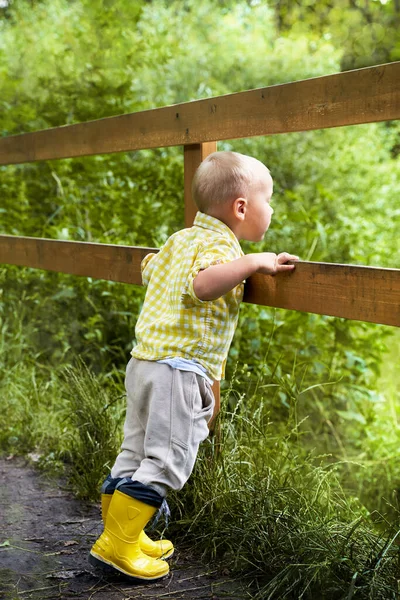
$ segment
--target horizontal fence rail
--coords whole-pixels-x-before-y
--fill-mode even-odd
[[[151,252],[158,252],[158,249],[142,247],[135,247],[97,243],[66,241],[4,235],[0,235],[0,258],[2,263],[41,269],[69,274],[138,285],[142,284],[140,264],[144,257]]]
[[[195,101],[36,132],[0,138],[0,164],[11,164],[136,150],[140,149],[192,144],[204,142],[319,129],[396,119],[400,118],[400,61],[388,64],[351,71]]]
[[[400,326],[400,270],[338,264],[305,262],[299,261],[294,272],[281,273],[274,277],[257,274],[249,278],[245,290],[245,301],[266,306],[296,310],[396,326]],[[0,235],[0,254],[2,262],[10,264],[54,271],[138,285],[142,284],[140,264],[146,254],[159,251],[153,248],[135,247],[82,242],[64,241]]]

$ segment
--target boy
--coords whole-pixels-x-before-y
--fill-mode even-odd
[[[146,256],[142,263],[142,277],[147,289],[143,307],[135,329],[137,344],[132,351],[126,374],[127,406],[123,444],[114,466],[102,489],[102,512],[105,530],[92,548],[89,559],[93,565],[122,573],[135,581],[154,581],[166,575],[170,569],[163,559],[172,555],[174,548],[169,540],[151,541],[144,532],[144,528],[157,509],[162,508],[168,489],[180,490],[192,472],[199,445],[208,435],[208,423],[213,413],[214,399],[210,384],[224,376],[225,362],[236,326],[243,293],[243,280],[256,272],[271,274],[294,269],[294,265],[285,264],[298,257],[285,253],[263,253],[244,255],[238,240],[261,241],[269,227],[273,210],[270,204],[273,183],[268,169],[256,159],[233,152],[215,152],[207,157],[197,169],[193,183],[193,197],[199,209],[193,227],[178,232],[171,236],[158,253]]]

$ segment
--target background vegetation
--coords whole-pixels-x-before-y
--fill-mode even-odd
[[[217,557],[233,569],[256,577],[260,598],[398,598],[399,390],[397,363],[400,342],[391,328],[319,316],[245,305],[230,354],[221,420],[222,448],[219,452],[214,439],[205,444],[189,485],[171,501],[178,535],[197,540],[208,559]],[[400,7],[396,1],[343,0],[294,3],[284,0],[256,1],[67,0],[17,1],[0,7],[0,132],[10,135],[325,74],[400,59]],[[142,288],[3,265],[1,269],[0,398],[4,419],[0,434],[0,446],[5,453],[38,453],[42,467],[58,472],[67,463],[73,490],[93,500],[118,448],[124,408],[123,374],[133,341],[135,321],[143,299]],[[397,267],[399,260],[397,195],[400,188],[400,125],[393,122],[219,143],[219,149],[234,149],[256,156],[270,167],[275,183],[273,224],[263,244],[245,246],[245,250],[289,250],[308,260]],[[181,148],[176,148],[0,167],[0,224],[2,233],[75,240],[157,246],[183,225],[183,160]]]

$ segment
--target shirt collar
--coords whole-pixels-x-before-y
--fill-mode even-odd
[[[202,212],[198,211],[195,216],[194,225],[205,229],[209,229],[216,232],[228,237],[230,241],[236,245],[242,251],[239,242],[237,238],[231,229],[224,223],[218,219]]]

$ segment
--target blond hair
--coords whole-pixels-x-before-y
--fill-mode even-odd
[[[211,212],[212,208],[239,197],[246,197],[251,186],[263,179],[262,172],[269,173],[268,168],[255,158],[235,152],[227,151],[211,153],[199,166],[194,176],[192,187],[192,196],[199,210],[205,213]]]

